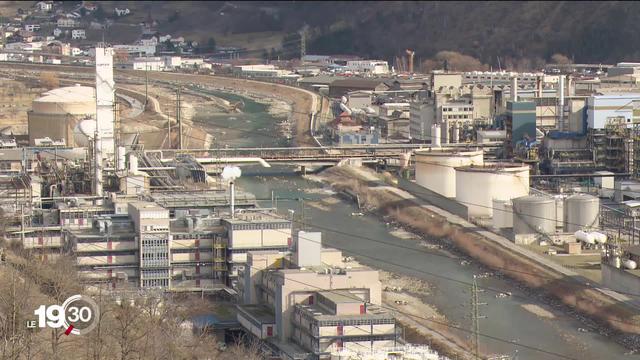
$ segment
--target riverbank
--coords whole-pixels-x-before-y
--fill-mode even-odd
[[[309,127],[309,114],[317,110],[318,102],[318,96],[306,90],[279,84],[267,83],[250,80],[216,76],[184,74],[179,74],[159,72],[149,72],[148,76],[150,80],[154,80],[204,85],[218,88],[231,89],[256,95],[261,98],[286,99],[291,108],[291,130],[293,133],[294,146],[315,146],[315,143],[310,134]],[[127,70],[116,71],[120,74],[138,76],[143,72]]]
[[[452,221],[453,215],[444,215],[440,209],[422,203],[404,191],[391,186],[368,186],[373,178],[379,181],[383,178],[366,168],[336,167],[322,173],[320,177],[331,184],[336,190],[347,189],[359,194],[366,210],[381,216],[390,218],[422,235],[440,239],[485,265],[532,289],[537,293],[548,293],[570,308],[576,310],[612,330],[607,333],[629,349],[636,349],[638,344],[638,314],[634,309],[618,302],[595,289],[583,285],[564,277],[550,269],[510,251],[472,229],[461,226],[459,221]]]

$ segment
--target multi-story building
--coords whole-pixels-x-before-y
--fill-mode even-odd
[[[226,245],[226,234],[220,218],[188,216],[169,220],[169,211],[153,203],[136,201],[129,203],[119,200],[110,214],[95,216],[88,226],[65,227],[65,240],[62,245],[72,250],[76,257],[81,276],[89,282],[109,284],[112,288],[126,286],[147,288],[158,287],[173,291],[204,290],[223,287],[227,280]]]
[[[134,229],[136,233],[139,244],[140,281],[139,284],[141,288],[170,288],[171,275],[170,271],[171,267],[170,245],[171,239],[169,228],[170,223],[168,210],[153,203],[147,202],[133,202],[128,204],[128,211],[134,224]]]
[[[281,218],[272,213],[261,211],[255,211],[247,210],[246,212],[238,214],[235,218],[226,218],[221,221],[226,231],[228,240],[227,251],[227,257],[230,285],[235,287],[238,275],[238,272],[243,270],[247,260],[247,255],[250,251],[267,250],[286,251],[290,248],[292,240],[292,225],[290,221]]]
[[[71,18],[61,18],[57,20],[57,26],[61,28],[73,28],[77,26],[78,26],[78,22],[75,19]]]
[[[394,346],[396,339],[395,321],[392,315],[381,308],[381,284],[378,271],[352,264],[346,265],[339,250],[321,247],[321,234],[300,231],[297,238],[295,254],[273,251],[253,251],[248,254],[246,268],[240,273],[239,296],[243,304],[238,307],[238,320],[253,336],[264,341],[273,348],[275,355],[305,354],[306,358],[316,359],[328,358],[331,352],[345,348],[372,348]]]

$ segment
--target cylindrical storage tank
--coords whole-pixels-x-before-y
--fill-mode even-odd
[[[573,232],[584,229],[597,228],[599,225],[599,215],[600,203],[599,198],[586,194],[576,194],[568,197],[565,201],[565,208],[566,232]]]
[[[95,135],[96,127],[96,121],[93,119],[86,119],[79,122],[75,127],[73,131],[73,135],[74,139],[76,145],[82,147],[89,147]]]
[[[549,215],[553,214],[555,209],[555,201],[552,197],[532,196],[524,196],[512,200],[513,208],[513,228],[514,234],[535,234],[540,233],[549,235],[555,233],[555,219]]]
[[[509,228],[513,227],[513,210],[511,202],[507,200],[503,200],[493,199],[493,211],[492,224],[494,228],[499,229],[505,228]]]
[[[441,128],[439,124],[433,124],[431,130],[432,137],[431,142],[434,148],[435,147],[441,147]]]
[[[594,236],[590,233],[580,230],[579,230],[574,233],[575,237],[578,241],[592,245],[596,243],[596,240]]]
[[[448,120],[445,120],[443,124],[442,133],[442,142],[446,144],[449,144],[450,142],[450,124]]]
[[[468,208],[468,215],[472,217],[493,217],[493,200],[508,200],[529,194],[529,166],[518,163],[495,163],[482,166],[469,166],[456,168],[456,173],[455,177],[456,185],[456,200]]]
[[[125,168],[126,158],[126,152],[125,147],[121,146],[118,146],[116,150],[117,150],[117,168],[116,166],[117,171],[123,171],[127,168]]]
[[[132,153],[130,153],[129,156],[129,173],[132,174],[136,174],[138,171],[138,159],[136,155]]]
[[[417,184],[448,198],[454,198],[456,195],[456,167],[475,165],[479,166],[483,164],[483,154],[482,150],[462,151],[450,148],[430,148],[432,149],[415,150],[415,158],[416,180]]]

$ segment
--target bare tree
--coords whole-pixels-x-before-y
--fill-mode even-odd
[[[555,53],[557,54],[552,55],[551,60],[556,64],[571,64],[571,59],[564,55],[559,53]]]
[[[50,89],[58,88],[60,85],[60,81],[56,73],[50,72],[43,72],[40,76],[40,81],[43,87]]]

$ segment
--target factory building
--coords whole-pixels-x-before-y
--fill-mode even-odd
[[[590,129],[604,129],[607,124],[615,122],[618,123],[624,123],[630,129],[634,123],[640,122],[640,93],[619,93],[617,94],[593,95],[587,99],[587,124]]]
[[[238,272],[243,270],[249,251],[267,250],[283,253],[289,250],[291,239],[291,222],[264,211],[237,215],[235,219],[223,218],[205,215],[191,215],[180,212],[181,217],[171,218],[169,210],[152,202],[119,200],[111,207],[71,207],[61,210],[61,222],[65,223],[64,230],[65,240],[61,243],[72,249],[76,256],[78,266],[83,277],[92,282],[107,283],[114,287],[130,286],[144,288],[161,288],[173,291],[182,291],[221,288],[227,285],[235,285]]]
[[[96,112],[95,88],[78,85],[54,89],[43,93],[41,97],[34,99],[32,105],[32,110],[28,112],[28,121],[29,143],[34,146],[37,139],[49,138],[55,141],[63,141],[68,146],[75,146],[74,133],[74,129],[78,123],[87,118],[95,118]]]
[[[248,254],[246,268],[241,272],[239,293],[243,304],[238,306],[238,321],[255,337],[264,341],[273,348],[274,355],[290,356],[294,353],[305,354],[305,358],[316,359],[328,358],[331,352],[347,349],[390,347],[396,345],[397,333],[393,315],[381,308],[381,284],[377,271],[358,266],[345,266],[340,250],[321,248],[321,233],[299,232],[298,237],[296,255],[272,251],[253,251]]]
[[[526,102],[521,101],[515,102],[510,100],[507,104],[507,113],[505,121],[506,136],[505,143],[507,154],[513,154],[516,143],[522,140],[532,141],[536,141],[536,103],[528,101]]]

